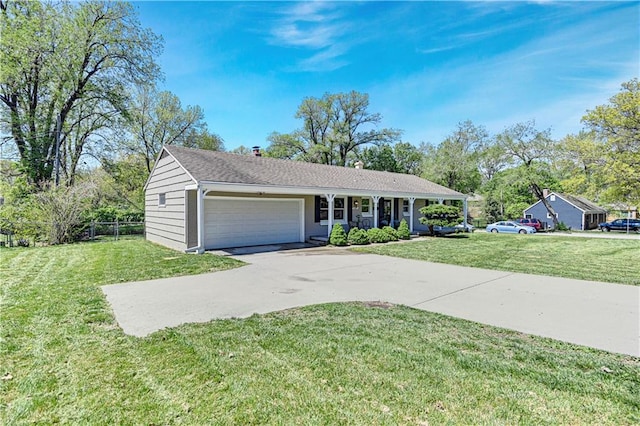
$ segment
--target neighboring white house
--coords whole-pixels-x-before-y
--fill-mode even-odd
[[[463,200],[466,219],[466,196],[462,194],[413,175],[334,166],[229,153],[168,146],[162,149],[145,186],[145,227],[147,239],[178,250],[202,252],[211,249],[308,241],[313,236],[328,236],[334,223],[344,224],[346,229],[353,226],[364,228],[398,223],[404,217],[414,232],[427,229],[419,221],[419,209],[430,203],[442,203],[448,200]]]

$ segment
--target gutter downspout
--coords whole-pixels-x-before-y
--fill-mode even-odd
[[[468,210],[468,200],[466,196],[463,200],[463,226],[465,231],[467,230],[468,226],[467,220]]]
[[[197,237],[197,246],[189,249],[185,250],[186,253],[191,253],[202,254],[205,252],[204,243],[204,192],[199,183],[196,190],[197,192],[197,224],[198,228]]]

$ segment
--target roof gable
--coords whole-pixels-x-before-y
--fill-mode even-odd
[[[550,195],[554,195],[560,198],[567,203],[571,204],[578,209],[586,213],[591,213],[595,212],[600,213],[607,213],[607,210],[597,205],[582,197],[565,194],[561,193],[552,192],[547,195],[546,199],[549,199]],[[540,200],[525,209],[525,212],[528,211],[542,202]]]
[[[306,188],[316,188],[376,192],[414,193],[460,197],[465,195],[458,192],[413,175],[326,165],[296,161],[187,148],[172,146],[163,148],[176,159],[180,164],[197,182],[218,183]]]

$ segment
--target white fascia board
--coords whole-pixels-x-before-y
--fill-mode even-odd
[[[155,161],[150,173],[143,187],[143,191],[146,191],[148,185],[150,180],[153,175],[158,164],[162,156],[162,153],[165,152],[173,158],[173,159],[183,170],[194,183],[197,183],[197,181],[185,167],[179,162],[175,156],[174,156],[163,146]]]
[[[245,184],[200,181],[202,187],[206,192],[215,191],[223,192],[244,193],[276,194],[299,195],[316,195],[333,194],[343,196],[353,196],[370,197],[375,195],[384,197],[405,198],[413,197],[422,199],[435,198],[442,198],[452,200],[463,200],[469,197],[463,194],[457,195],[453,195],[429,193],[412,193],[381,191],[367,191],[352,189],[309,187],[295,187]]]

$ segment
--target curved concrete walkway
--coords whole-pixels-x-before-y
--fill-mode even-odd
[[[640,287],[496,271],[357,253],[335,248],[317,248],[301,250],[250,254],[235,257],[250,264],[233,270],[200,275],[111,285],[102,288],[124,333],[142,337],[160,329],[191,322],[206,322],[214,319],[243,317],[311,304],[346,301],[385,301],[541,336],[549,337],[618,353],[640,356]]]

